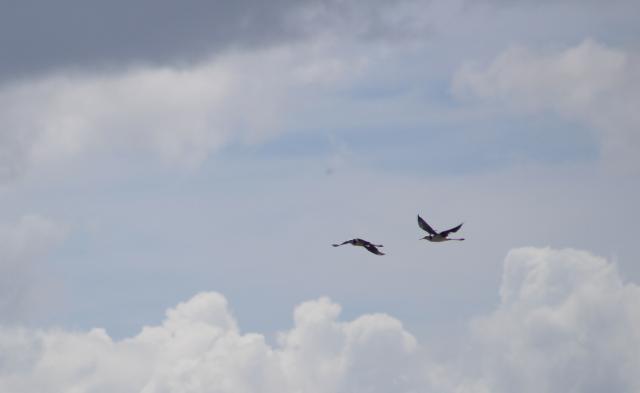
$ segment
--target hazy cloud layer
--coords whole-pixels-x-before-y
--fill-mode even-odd
[[[392,57],[399,54],[385,45],[389,40],[402,49],[413,36],[421,38],[426,25],[416,7],[423,7],[421,1],[404,1],[390,5],[380,2],[307,1],[303,2],[278,1],[267,4],[251,1],[210,3],[193,1],[183,3],[139,1],[102,4],[66,0],[54,5],[28,1],[13,4],[0,18],[0,35],[7,60],[2,66],[8,76],[0,81],[0,136],[0,180],[16,176],[32,165],[70,157],[77,158],[84,153],[150,151],[170,161],[193,166],[201,162],[211,152],[231,142],[255,142],[282,131],[284,122],[290,122],[301,105],[310,108],[329,92],[338,97],[352,85],[366,66],[381,56]],[[381,42],[382,48],[369,47],[369,42]],[[16,75],[31,70],[39,71],[23,77]]]
[[[636,52],[607,46],[591,40],[586,40],[579,44],[561,51],[541,52],[522,47],[514,47],[504,52],[487,65],[469,64],[460,69],[454,79],[454,88],[459,96],[470,96],[515,110],[529,112],[551,111],[591,126],[600,137],[602,144],[602,153],[606,161],[617,169],[625,167],[634,171],[640,169],[637,153],[640,149],[640,118],[636,109],[640,104],[640,58]]]
[[[306,89],[321,91],[323,87],[332,86],[357,73],[365,63],[358,55],[336,57],[330,50],[331,43],[317,42],[309,46],[286,46],[248,53],[230,54],[190,68],[159,67],[134,69],[112,74],[58,74],[0,88],[0,177],[9,178],[22,172],[30,166],[78,157],[88,152],[136,151],[151,152],[170,162],[193,166],[198,164],[211,152],[231,142],[255,143],[282,131],[282,112],[286,109],[295,113],[297,99],[301,101]]]
[[[582,251],[524,248],[511,251],[505,261],[500,305],[493,313],[474,322],[470,338],[472,350],[458,361],[437,365],[398,320],[383,314],[364,315],[351,321],[339,321],[340,306],[326,298],[303,303],[294,310],[294,328],[281,333],[275,346],[267,343],[263,335],[241,332],[228,308],[226,299],[217,293],[202,293],[168,311],[162,325],[145,327],[137,336],[114,342],[102,328],[84,332],[49,331],[6,328],[0,329],[0,386],[3,391],[38,392],[42,389],[79,392],[310,392],[511,392],[516,388],[526,392],[597,392],[601,391],[636,392],[640,386],[637,370],[640,366],[640,288],[622,282],[613,264]]]
[[[9,323],[19,321],[29,317],[35,310],[46,306],[52,293],[40,260],[54,245],[61,241],[65,234],[64,229],[46,218],[34,215],[22,216],[16,223],[9,224],[5,223],[0,223],[0,323]]]
[[[101,151],[151,151],[169,161],[196,166],[211,152],[236,141],[257,141],[293,129],[315,126],[324,133],[344,134],[357,127],[413,132],[406,139],[429,134],[445,124],[452,143],[460,130],[489,125],[474,123],[473,109],[450,102],[446,94],[451,71],[480,52],[468,44],[468,37],[482,36],[482,57],[503,49],[509,42],[527,42],[532,39],[517,21],[543,20],[552,14],[563,20],[573,16],[580,6],[567,2],[559,10],[548,4],[533,13],[526,6],[476,5],[459,2],[409,0],[400,2],[320,1],[293,2],[282,0],[266,4],[250,1],[209,3],[193,1],[182,3],[139,1],[102,4],[66,0],[57,4],[15,3],[0,15],[0,38],[5,41],[7,76],[0,85],[0,179],[12,178],[34,164]],[[597,128],[605,156],[626,166],[638,148],[636,107],[638,90],[637,59],[629,49],[605,46],[589,40],[567,51],[542,53],[523,48],[508,50],[487,66],[465,66],[454,79],[457,92],[486,100],[514,102],[530,111],[552,110]],[[600,13],[597,4],[590,4],[586,13],[579,14],[577,32],[545,31],[544,40],[590,33],[592,14],[602,14],[604,26],[621,23],[617,18],[626,8],[611,7]],[[31,69],[39,71],[22,78],[14,74]],[[513,41],[504,41],[509,29],[514,30]],[[486,25],[488,14],[501,23]],[[572,144],[580,150],[585,137]]]

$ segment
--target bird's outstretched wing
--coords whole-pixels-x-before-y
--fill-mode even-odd
[[[373,244],[369,243],[364,246],[368,251],[377,255],[385,255],[385,254],[378,250]]]
[[[352,241],[353,240],[348,240],[341,243],[337,244],[332,244],[333,247],[337,247],[342,245],[351,243]]]
[[[418,215],[418,225],[425,231],[432,235],[437,235],[437,232],[431,227],[427,223],[427,222]]]
[[[456,232],[461,228],[463,224],[462,223],[457,226],[447,230],[441,232],[440,235],[444,237],[446,237],[448,234]]]

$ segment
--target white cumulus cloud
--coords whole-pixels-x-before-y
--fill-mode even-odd
[[[223,295],[213,292],[201,293],[167,311],[165,320],[159,325],[144,327],[137,336],[115,341],[101,328],[86,332],[72,332],[56,329],[42,330],[0,327],[0,390],[11,392],[63,391],[68,392],[187,392],[192,393],[281,392],[436,392],[467,393],[506,392],[637,392],[640,387],[640,287],[622,281],[614,265],[585,251],[524,248],[510,251],[506,259],[499,307],[490,314],[473,321],[469,336],[459,338],[470,343],[469,351],[463,349],[457,360],[437,363],[397,319],[385,314],[367,314],[346,322],[339,320],[341,306],[325,297],[299,305],[294,312],[294,327],[280,333],[274,345],[257,333],[245,333],[240,330]]]
[[[304,303],[295,310],[295,326],[280,335],[278,347],[271,347],[260,334],[240,332],[223,296],[216,293],[201,293],[169,310],[163,325],[146,327],[136,337],[114,342],[101,328],[87,332],[43,331],[8,328],[0,329],[0,390],[15,392],[33,392],[45,390],[72,392],[273,392],[410,392],[420,377],[414,364],[418,348],[416,341],[397,320],[384,314],[367,315],[349,322],[338,321],[340,306],[325,298]]]
[[[583,251],[523,248],[510,251],[506,259],[501,290],[501,304],[494,313],[474,322],[474,332],[481,347],[482,378],[493,392],[603,392],[637,392],[640,387],[640,288],[634,284],[627,284],[622,281],[614,265]]]

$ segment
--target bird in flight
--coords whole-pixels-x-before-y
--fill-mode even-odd
[[[464,224],[459,224],[459,225],[450,229],[439,232],[435,231],[427,222],[418,215],[418,226],[425,231],[430,234],[422,238],[428,240],[432,242],[440,242],[452,240],[462,241],[466,239],[463,238],[448,238],[448,234],[457,232],[462,226]]]
[[[355,239],[348,240],[343,242],[339,244],[332,244],[333,247],[337,247],[346,244],[350,244],[354,246],[359,246],[363,247],[369,251],[370,252],[377,255],[386,255],[380,251],[379,251],[377,247],[383,247],[383,245],[375,245],[365,240],[359,238],[355,238]]]

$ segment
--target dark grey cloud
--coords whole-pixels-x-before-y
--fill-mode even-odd
[[[177,1],[169,0],[119,0],[107,1],[62,0],[54,2],[5,0],[0,15],[0,47],[3,51],[0,66],[0,81],[58,68],[115,67],[132,63],[180,63],[190,62],[226,49],[262,46],[304,37],[323,29],[355,27],[355,33],[365,36],[379,36],[384,30],[386,7],[380,2],[321,0],[274,0],[270,1],[248,0],[230,0],[216,1],[194,0]]]
[[[293,7],[300,7],[303,3],[292,0],[276,0],[265,2],[252,0],[220,1],[188,0],[184,1],[162,0],[118,0],[108,1],[62,0],[54,2],[46,2],[34,0],[10,1],[2,6],[0,17],[0,47],[3,51],[0,66],[0,78],[4,79],[54,68],[73,66],[109,66],[132,62],[188,61],[231,46],[259,45],[285,37],[292,37],[293,32],[287,28],[286,13]]]

